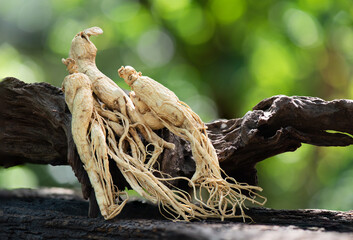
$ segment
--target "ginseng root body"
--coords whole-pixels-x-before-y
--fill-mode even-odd
[[[252,196],[259,196],[255,191],[260,188],[237,183],[233,178],[227,177],[223,179],[215,151],[207,136],[205,125],[197,115],[171,91],[155,81],[137,72],[132,67],[120,68],[119,73],[131,87],[134,91],[130,93],[130,97],[113,81],[99,71],[95,64],[96,48],[88,37],[104,33],[100,28],[95,27],[83,31],[77,34],[72,41],[69,57],[62,62],[68,67],[69,75],[64,79],[63,86],[66,102],[72,114],[72,134],[80,157],[94,190],[99,208],[104,218],[109,219],[113,218],[120,213],[128,199],[127,193],[117,187],[117,183],[113,181],[110,169],[111,164],[115,164],[132,189],[148,200],[159,205],[162,213],[167,213],[167,217],[173,220],[182,220],[189,221],[190,219],[215,217],[223,219],[230,217],[246,217],[242,209],[244,200],[248,199],[256,203],[263,204],[242,194],[242,190],[252,193]],[[168,176],[160,171],[157,161],[164,148],[173,149],[174,145],[161,138],[153,131],[166,127],[173,133],[189,141],[196,165],[196,171],[191,179],[182,176],[174,177]],[[187,181],[196,199],[185,191],[177,188],[171,184],[175,179]],[[202,188],[210,194],[206,200],[202,198]],[[239,205],[240,214],[235,214]]]
[[[143,106],[143,113],[149,112],[155,118],[154,122],[162,123],[163,126],[168,128],[172,132],[190,142],[190,144],[196,165],[196,170],[191,180],[191,182],[202,189],[206,189],[209,194],[206,205],[220,215],[222,219],[226,217],[234,217],[237,204],[240,208],[241,212],[241,216],[244,216],[242,209],[243,201],[247,199],[257,203],[263,204],[242,194],[240,190],[245,190],[252,193],[254,197],[258,194],[253,192],[262,188],[237,183],[234,179],[227,176],[224,180],[222,177],[221,170],[215,149],[208,138],[205,125],[197,114],[193,112],[188,105],[180,101],[174,93],[156,81],[148,77],[142,76],[141,72],[136,72],[134,68],[128,66],[122,67],[118,70],[119,74],[132,89],[133,91],[132,95],[141,102],[139,105]],[[196,198],[202,202],[202,197],[200,193]],[[227,210],[228,205],[232,205],[232,211]]]

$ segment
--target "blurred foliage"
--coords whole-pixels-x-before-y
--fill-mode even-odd
[[[353,97],[352,65],[353,61],[353,5],[351,0],[295,0],[291,1],[265,0],[209,0],[205,1],[181,0],[176,1],[162,0],[94,0],[90,1],[76,0],[31,0],[0,0],[0,77],[13,76],[27,82],[45,81],[59,87],[67,72],[60,59],[67,57],[71,40],[76,33],[90,26],[100,26],[105,32],[103,36],[91,38],[98,47],[97,65],[107,75],[123,87],[128,87],[118,76],[116,71],[122,65],[131,65],[170,88],[199,114],[205,122],[220,118],[231,118],[240,117],[262,99],[278,94],[318,96],[326,100]],[[311,146],[304,146],[298,151],[277,156],[258,164],[259,183],[268,199],[267,207],[280,208],[321,208],[346,210],[353,209],[353,147],[339,148],[319,148]],[[61,185],[70,186],[77,183],[68,167],[30,166],[7,169],[0,169],[0,187],[27,187]]]

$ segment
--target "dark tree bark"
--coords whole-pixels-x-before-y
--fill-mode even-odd
[[[86,217],[88,203],[75,195],[61,193],[56,190],[26,190],[0,191],[0,239],[66,239],[174,239],[242,239],[246,240],[265,239],[309,239],[313,240],[332,239],[348,240],[353,239],[353,212],[345,212],[321,210],[277,210],[261,208],[253,208],[248,213],[253,217],[254,223],[242,223],[242,219],[234,220],[229,220],[222,222],[218,220],[197,221],[189,223],[181,222],[172,223],[168,220],[161,218],[157,207],[141,201],[132,201],[127,204],[121,213],[115,219],[107,221],[102,218],[94,219]]]
[[[227,174],[233,177],[240,182],[246,182],[253,185],[257,184],[256,171],[255,167],[256,163],[274,155],[289,151],[294,151],[304,143],[322,146],[347,146],[353,144],[353,138],[344,133],[353,134],[353,101],[345,100],[325,101],[320,98],[275,96],[268,99],[263,100],[243,117],[229,120],[218,120],[207,124],[209,137],[217,152],[221,166]],[[66,106],[63,94],[61,90],[46,83],[26,84],[14,78],[6,78],[0,84],[0,166],[8,167],[26,163],[32,163],[58,165],[71,165],[82,186],[84,198],[94,198],[94,194],[91,194],[91,186],[77,154],[70,130],[71,115]],[[195,166],[189,144],[164,128],[158,132],[164,139],[175,144],[176,148],[174,151],[168,150],[164,151],[159,160],[162,171],[173,176],[184,176],[191,177],[195,170]],[[116,181],[123,187],[125,182],[118,172]],[[337,132],[326,132],[331,129]],[[94,215],[94,208],[91,215]],[[178,186],[184,188],[188,186]]]
[[[241,182],[246,182],[250,184],[257,184],[255,167],[256,163],[274,155],[289,151],[294,151],[304,143],[320,146],[347,146],[353,144],[353,138],[344,133],[353,134],[353,101],[345,100],[325,101],[321,99],[312,97],[297,97],[276,96],[263,100],[258,104],[242,118],[227,120],[217,120],[207,124],[209,137],[217,152],[221,166],[228,174]],[[86,184],[88,179],[83,169],[75,148],[71,134],[71,115],[66,106],[63,94],[61,90],[46,83],[26,84],[14,78],[6,78],[0,84],[0,166],[8,167],[25,163],[32,163],[58,165],[70,164],[81,182]],[[166,128],[158,132],[163,138],[177,146],[175,151],[166,150],[159,159],[163,171],[173,176],[190,176],[194,173],[195,167],[190,148],[188,143],[171,133]],[[338,132],[333,133],[326,130],[333,130]],[[90,195],[86,192],[85,197]]]
[[[26,163],[42,164],[61,165],[71,165],[74,171],[76,176],[81,183],[84,197],[89,198],[91,191],[91,186],[87,175],[79,158],[71,133],[71,115],[65,103],[63,92],[58,88],[46,83],[27,84],[15,78],[6,78],[0,84],[0,166],[9,167]]]

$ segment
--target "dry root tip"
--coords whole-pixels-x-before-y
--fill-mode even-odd
[[[136,71],[133,67],[129,66],[124,67],[123,65],[118,71],[120,77],[123,78],[126,83],[130,86],[140,77],[142,76],[141,72],[136,72]]]
[[[70,58],[64,59],[63,57],[62,62],[65,66],[66,64],[67,70],[68,70],[70,74],[77,73],[78,73],[78,71],[76,63],[74,59]]]
[[[92,36],[94,36],[103,34],[103,30],[101,28],[97,27],[92,27],[87,29],[86,29],[82,32],[85,34],[89,37]]]
[[[85,30],[80,32],[76,34],[76,36],[80,36],[85,37],[95,36],[103,34],[103,30],[101,28],[97,27],[90,27],[92,28],[85,29]]]

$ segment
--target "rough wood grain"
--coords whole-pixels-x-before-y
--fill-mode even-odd
[[[255,208],[248,210],[256,223],[244,223],[235,220],[222,222],[218,220],[197,221],[189,223],[181,222],[172,223],[168,220],[162,219],[157,208],[145,202],[133,201],[128,203],[121,214],[117,218],[107,221],[102,218],[94,219],[86,217],[88,203],[66,190],[49,189],[41,190],[21,190],[0,191],[0,239],[61,239],[65,238],[74,239],[185,239],[244,239],[248,240],[257,239],[309,239],[313,240],[332,239],[353,239],[353,212],[345,212],[321,210],[278,210],[262,208]]]
[[[353,139],[345,133],[353,134],[353,128],[351,122],[353,118],[353,101],[344,99],[332,101],[325,101],[321,99],[312,97],[297,97],[275,96],[268,99],[263,100],[243,117],[229,120],[217,120],[207,124],[209,136],[216,149],[223,169],[238,179],[251,183],[255,181],[256,172],[253,168],[256,163],[274,155],[288,151],[294,151],[303,143],[321,146],[347,146],[353,143]],[[70,128],[71,115],[66,106],[62,91],[58,88],[45,83],[26,84],[14,78],[6,78],[0,84],[0,165],[7,167],[24,163],[32,163],[58,165],[73,164],[72,155],[76,154],[72,140]],[[161,161],[164,168],[182,175],[191,175],[194,169],[190,148],[186,142],[164,129],[160,133],[164,138],[177,145],[177,152],[165,151]],[[335,130],[343,133],[329,133],[325,130]],[[251,168],[253,171],[243,171]]]
[[[9,167],[26,163],[61,165],[71,165],[77,178],[82,184],[83,193],[85,198],[90,197],[91,187],[87,175],[78,156],[71,134],[71,115],[65,103],[63,92],[58,88],[46,83],[27,84],[15,78],[6,78],[0,84],[0,166]]]

